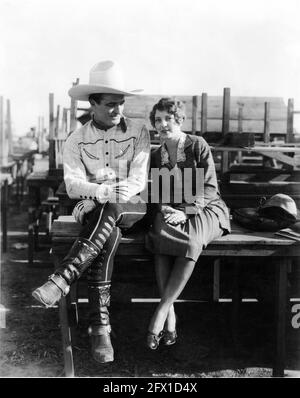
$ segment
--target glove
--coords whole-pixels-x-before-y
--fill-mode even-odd
[[[77,203],[73,210],[72,215],[74,216],[75,220],[81,224],[83,224],[85,215],[90,212],[96,208],[96,203],[92,200],[86,199],[88,200],[83,200]]]
[[[107,183],[102,183],[97,189],[95,194],[96,198],[96,200],[100,203],[104,203],[109,200],[113,192],[113,190],[112,185],[106,184]]]
[[[125,203],[129,201],[130,199],[128,186],[127,182],[123,181],[121,181],[119,182],[111,185],[111,188],[112,186],[115,202],[120,203]]]

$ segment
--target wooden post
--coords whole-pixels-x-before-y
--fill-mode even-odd
[[[238,133],[242,134],[243,132],[243,108],[244,104],[240,103],[239,102],[238,115]],[[238,154],[238,164],[241,164],[242,162],[242,151],[239,151]]]
[[[238,113],[238,133],[242,133],[243,131],[243,104],[239,104]]]
[[[208,108],[207,103],[208,105],[207,93],[202,93],[201,100],[201,134],[202,136],[206,133],[207,129],[207,110]]]
[[[213,267],[213,301],[215,302],[219,302],[220,296],[220,259],[218,258],[214,260]]]
[[[55,138],[57,138],[59,134],[59,130],[60,124],[59,120],[60,116],[60,105],[57,105],[57,110],[55,122]]]
[[[6,120],[6,136],[8,148],[8,157],[12,154],[13,150],[12,145],[12,133],[11,118],[11,114],[10,101],[11,100],[7,99]]]
[[[282,258],[278,258],[276,266],[276,293],[275,291],[276,308],[275,319],[276,323],[275,328],[275,354],[273,370],[273,377],[284,377],[284,373],[286,349],[286,321],[287,299],[287,273],[288,265],[291,261],[290,259]]]
[[[3,106],[3,98],[4,97],[0,96],[0,151],[1,149],[0,159],[1,167],[4,163],[4,154],[5,138],[3,121],[4,119],[3,115],[4,111]]]
[[[67,137],[68,131],[68,110],[67,108],[63,108],[62,123],[62,135],[65,137]]]
[[[192,99],[192,134],[195,135],[197,134],[197,122],[198,104],[198,96],[193,96]]]
[[[264,107],[264,130],[263,139],[265,143],[269,143],[270,141],[270,104],[269,102],[265,102]],[[270,161],[271,160],[267,157],[263,156],[263,166],[266,167]]]
[[[230,120],[230,88],[224,88],[223,97],[223,105],[222,126],[222,137],[224,140],[226,136],[229,132]],[[225,152],[222,152],[222,173],[226,172],[228,170],[229,164],[229,154],[227,151],[223,151]]]
[[[45,135],[44,130],[44,118],[45,117],[41,116],[41,149],[42,153],[44,150],[44,138],[45,140],[44,135]]]
[[[77,105],[78,101],[71,98],[70,113],[70,132],[74,131],[76,129],[77,123],[76,115],[77,113]],[[73,87],[74,86],[78,84],[79,84],[79,78],[77,78],[75,83],[73,83]]]
[[[37,138],[38,148],[38,152],[41,153],[42,151],[42,142],[41,137],[42,137],[41,120],[41,116],[38,116],[38,123]]]
[[[288,143],[292,143],[294,140],[294,126],[293,128],[294,120],[294,100],[290,98],[289,100],[288,98],[287,117],[287,131],[286,142]]]
[[[264,141],[265,143],[269,143],[270,141],[270,104],[269,102],[265,102],[264,123]]]
[[[223,106],[222,125],[222,132],[223,138],[229,132],[230,114],[230,88],[224,88],[223,99]]]
[[[2,251],[5,253],[7,250],[7,221],[8,201],[8,181],[6,178],[3,183],[1,181],[1,219],[2,239]]]
[[[54,125],[54,94],[50,92],[49,97],[49,170],[55,168],[55,146]]]
[[[7,119],[6,117],[4,122],[4,104],[3,97],[1,97],[1,144],[1,165],[7,165],[8,163],[8,149],[7,130]]]

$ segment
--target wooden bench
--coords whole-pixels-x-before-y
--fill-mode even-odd
[[[291,264],[292,259],[300,255],[300,243],[265,232],[251,232],[233,224],[231,234],[217,239],[207,246],[201,256],[209,256],[216,259],[215,266],[218,267],[218,260],[224,257],[231,257],[238,269],[244,257],[269,257],[275,260],[276,284],[275,306],[276,310],[275,339],[275,352],[273,364],[273,376],[284,376],[285,354],[285,329],[287,297],[287,272]],[[65,376],[70,377],[74,376],[74,368],[72,348],[71,330],[74,324],[70,318],[74,318],[74,310],[77,304],[76,294],[74,284],[69,295],[61,300],[59,304],[59,314],[62,337],[65,369]],[[81,226],[75,222],[73,216],[61,216],[52,223],[52,252],[56,268],[59,264],[62,258],[78,235]],[[116,256],[149,257],[150,253],[144,248],[144,237],[142,233],[135,236],[123,236]],[[240,299],[234,291],[233,304],[233,311],[237,312]],[[218,284],[218,273],[216,273],[214,282]]]

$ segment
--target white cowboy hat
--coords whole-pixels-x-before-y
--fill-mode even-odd
[[[90,71],[89,78],[89,84],[83,84],[75,85],[67,92],[71,97],[77,100],[84,101],[88,101],[89,95],[99,93],[116,94],[120,94],[126,96],[130,96],[135,95],[144,90],[141,89],[130,90],[125,89],[122,72],[118,64],[112,61],[108,60],[97,63]]]

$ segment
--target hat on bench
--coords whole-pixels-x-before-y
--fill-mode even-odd
[[[281,193],[273,196],[262,204],[257,208],[247,208],[235,209],[232,215],[235,222],[248,229],[259,231],[277,231],[281,229],[286,228],[294,224],[298,221],[300,221],[299,216],[299,211],[294,200],[289,196]]]

